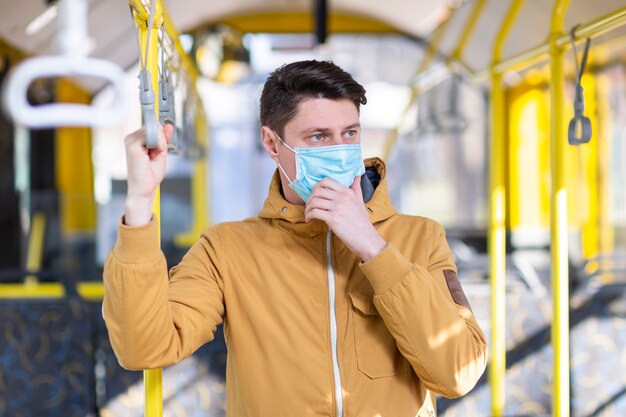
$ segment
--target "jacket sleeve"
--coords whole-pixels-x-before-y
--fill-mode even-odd
[[[222,322],[224,313],[223,288],[216,252],[216,230],[209,229],[184,257],[180,264],[171,269],[169,280],[166,262],[158,244],[158,226],[154,219],[147,226],[131,227],[120,224],[117,242],[108,257],[104,269],[105,295],[103,305],[103,315],[113,349],[122,367],[134,370],[155,368],[171,365],[190,355],[203,344],[211,340],[218,325]]]
[[[374,304],[394,338],[400,351],[412,365],[413,369],[429,390],[441,395],[452,398],[464,395],[473,388],[485,369],[487,360],[487,346],[485,337],[470,309],[456,277],[456,270],[443,228],[434,221],[431,226],[431,246],[428,265],[413,264],[391,243],[376,257],[360,265],[374,290]]]

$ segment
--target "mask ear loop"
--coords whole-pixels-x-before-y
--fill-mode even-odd
[[[285,176],[288,180],[291,185],[293,182],[289,177],[283,168],[281,164],[277,162],[277,165],[280,170]]]
[[[272,133],[278,138],[280,142],[295,154],[296,154],[296,151],[287,144],[276,132],[272,130]],[[290,186],[293,182],[287,174],[283,167],[282,166],[278,161],[277,163],[278,167],[288,180],[290,184]]]
[[[284,145],[295,154],[297,154],[297,152],[286,143],[276,132],[272,130],[272,131],[276,137],[280,140],[280,142]]]

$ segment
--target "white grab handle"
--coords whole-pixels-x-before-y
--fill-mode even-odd
[[[111,126],[120,122],[125,115],[126,109],[124,74],[118,66],[110,62],[98,59],[75,56],[44,56],[29,59],[16,66],[8,76],[2,93],[2,103],[6,112],[17,124],[32,128],[50,128],[62,126]],[[28,102],[27,95],[28,86],[36,79],[54,77],[90,77],[106,79],[115,89],[115,100],[113,105],[108,108],[102,108],[93,106],[68,103],[61,103],[33,106]]]

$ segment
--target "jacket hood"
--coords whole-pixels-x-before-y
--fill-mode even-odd
[[[282,194],[280,177],[277,169],[274,174],[269,189],[268,196],[260,213],[259,217],[267,219],[278,219],[283,220],[291,224],[288,228],[296,232],[302,232],[305,234],[313,236],[322,233],[324,224],[320,221],[314,221],[308,224],[304,220],[305,205],[293,205],[285,199]],[[387,190],[386,175],[386,168],[384,162],[378,158],[369,158],[364,161],[367,173],[362,176],[362,189],[364,180],[369,182],[367,171],[373,171],[373,173],[377,173],[380,180],[366,206],[371,222],[376,223],[385,220],[397,212],[391,203]]]

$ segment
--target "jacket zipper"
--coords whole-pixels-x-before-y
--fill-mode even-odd
[[[327,269],[328,283],[329,299],[330,321],[330,332],[331,350],[335,389],[335,396],[337,411],[337,417],[343,417],[342,389],[340,372],[338,363],[337,346],[337,326],[335,300],[335,280],[332,262],[332,232],[328,228],[326,236],[326,251]]]

